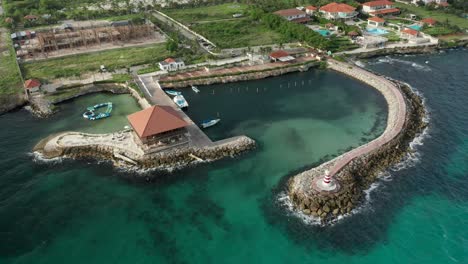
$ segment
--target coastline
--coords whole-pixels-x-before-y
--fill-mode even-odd
[[[377,179],[378,173],[383,171],[401,161],[410,150],[410,143],[423,131],[427,124],[424,120],[426,112],[421,98],[407,85],[398,81],[386,79],[387,81],[400,91],[400,95],[404,98],[404,109],[396,111],[393,99],[383,94],[389,105],[389,116],[386,129],[380,137],[364,145],[343,154],[310,170],[301,173],[288,180],[288,195],[294,209],[310,216],[318,218],[322,224],[327,224],[350,212],[362,203],[365,193]],[[337,186],[335,190],[328,191],[317,188],[316,183],[323,181],[324,170],[329,170],[334,182]],[[339,71],[360,81],[365,82],[381,92],[383,87],[378,88],[379,84],[369,78],[359,78],[351,72],[358,66],[348,65],[348,71],[343,70]],[[378,78],[382,78],[370,72],[366,72]]]

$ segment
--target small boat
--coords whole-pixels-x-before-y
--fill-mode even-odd
[[[220,119],[213,119],[211,120],[206,120],[204,121],[199,125],[203,128],[207,128],[215,125],[220,122]]]
[[[181,95],[181,92],[180,92],[173,90],[165,90],[166,93],[170,95],[175,96]]]
[[[186,108],[188,107],[188,103],[184,97],[182,96],[184,95],[178,95],[174,97],[173,100],[177,105],[180,108]]]
[[[88,107],[86,112],[83,113],[83,117],[89,120],[97,120],[109,117],[111,116],[111,111],[112,113],[113,106],[112,102],[106,102],[108,103],[104,103],[93,105],[95,106]],[[107,108],[105,112],[101,113],[96,113],[96,110],[103,107],[106,107],[107,105]]]
[[[191,87],[194,92],[199,93],[200,91],[196,86],[192,85]]]

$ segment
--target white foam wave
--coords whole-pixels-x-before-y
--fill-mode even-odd
[[[60,163],[62,162],[64,158],[63,157],[49,158],[45,158],[42,153],[35,151],[37,152],[32,152],[27,154],[33,157],[33,161],[37,163],[49,164],[53,164]]]
[[[277,201],[282,208],[286,209],[286,212],[287,210],[289,216],[293,216],[298,218],[302,220],[304,224],[313,225],[322,225],[320,218],[309,215],[307,215],[300,211],[295,209],[293,204],[286,192],[281,192],[277,197]]]

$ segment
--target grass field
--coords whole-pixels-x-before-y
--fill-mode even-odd
[[[422,18],[432,18],[440,22],[444,22],[448,20],[450,24],[459,26],[460,28],[464,29],[468,29],[468,19],[463,18],[457,16],[453,14],[444,13],[443,11],[439,10],[426,10],[425,8],[414,6],[416,5],[409,5],[401,3],[395,2],[395,6],[399,8],[403,8],[408,10],[410,12],[408,13],[413,13]]]
[[[40,61],[34,62],[30,62],[22,64],[23,72],[27,78],[52,79],[64,77],[79,76],[84,73],[88,72],[99,71],[100,65],[104,65],[110,71],[115,69],[124,68],[137,65],[154,63],[163,60],[171,54],[166,49],[164,43],[143,47],[134,47],[110,50],[100,52],[76,55]]]
[[[424,29],[423,32],[430,35],[435,36],[451,34],[455,33],[456,31],[450,28],[449,28],[442,26],[437,26],[433,27],[429,27]]]
[[[249,19],[241,19],[243,20],[228,21],[224,21],[200,24],[192,27],[193,30],[214,42],[219,48],[237,48],[241,47],[254,46],[277,43],[283,38],[280,34],[260,24]]]
[[[196,8],[189,8],[169,9],[163,10],[163,13],[182,23],[186,24],[197,23],[201,21],[209,21],[227,19],[233,19],[232,15],[238,13],[244,13],[248,6],[244,4],[232,3],[225,4],[209,6],[205,6]]]
[[[21,78],[16,63],[16,58],[15,54],[8,37],[9,37],[8,32],[4,29],[0,27],[0,95],[11,94],[16,94],[22,92],[23,88]]]

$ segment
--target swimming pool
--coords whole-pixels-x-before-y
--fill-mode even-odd
[[[386,34],[389,32],[383,29],[377,28],[368,28],[366,29],[367,33],[368,33],[372,35],[381,35]]]
[[[330,31],[325,29],[317,29],[319,30],[314,30],[323,36],[325,37],[330,36]]]
[[[420,25],[414,24],[415,25],[407,26],[410,28],[415,30],[420,31],[422,27]]]

